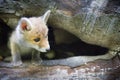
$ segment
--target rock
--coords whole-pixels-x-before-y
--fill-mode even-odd
[[[66,43],[64,44],[67,44],[73,43],[79,40],[77,37],[70,33],[61,29],[57,29],[55,28],[53,32],[54,34],[55,41],[56,45],[62,44]]]
[[[36,80],[77,80],[75,79],[82,80],[82,79],[89,80],[119,80],[120,78],[120,62],[119,64],[120,58],[117,56],[112,59],[110,60],[98,60],[90,62],[86,64],[84,64],[80,66],[72,68],[68,66],[57,65],[55,66],[46,66],[40,65],[42,66],[36,66],[28,63],[24,63],[26,64],[26,67],[18,67],[12,68],[4,66],[2,66],[9,63],[1,62],[0,63],[0,79],[3,80],[7,80],[5,79],[12,80],[16,79],[19,80],[33,79]]]

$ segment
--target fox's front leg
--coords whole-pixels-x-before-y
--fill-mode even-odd
[[[40,56],[40,52],[35,50],[33,50],[32,53],[32,61],[31,59],[32,63],[32,64],[39,65],[41,64],[42,60],[42,58]]]
[[[10,42],[11,53],[12,57],[12,65],[15,66],[20,66],[22,63],[21,59],[19,46],[15,43],[14,42]]]

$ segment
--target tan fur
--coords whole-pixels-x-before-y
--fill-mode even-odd
[[[38,18],[32,17],[34,18],[29,18],[29,19],[32,23],[33,27],[32,25],[32,30],[31,30],[28,32],[26,32],[25,37],[26,35],[25,40],[26,40],[30,43],[38,46],[38,47],[45,48],[49,48],[49,47],[48,43],[49,45],[48,41],[48,37],[47,39],[48,33],[48,29],[46,25],[43,21],[43,20],[40,19],[42,18]],[[40,38],[40,42],[35,42],[34,39],[36,38]]]

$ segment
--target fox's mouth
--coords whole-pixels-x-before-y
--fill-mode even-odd
[[[47,52],[47,49],[43,48],[40,48],[36,50],[39,50],[37,51],[43,52]]]

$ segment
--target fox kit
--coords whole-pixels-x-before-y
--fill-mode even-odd
[[[26,17],[21,18],[21,19],[18,24],[15,30],[12,34],[10,38],[10,46],[12,58],[12,63],[14,66],[18,66],[22,64],[20,53],[26,53],[36,50],[39,52],[37,53],[41,52],[45,52],[50,49],[50,46],[48,40],[48,29],[46,24],[51,12],[49,9],[43,16],[37,17],[26,18]],[[35,56],[38,57],[38,56],[39,55]]]

